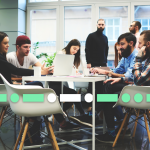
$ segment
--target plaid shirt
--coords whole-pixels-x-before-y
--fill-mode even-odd
[[[142,66],[142,59],[138,58],[135,59],[135,64],[133,68],[132,72],[134,76],[134,79],[129,77],[123,77],[122,80],[123,78],[123,83],[125,83],[135,85],[142,86],[146,86],[150,85],[150,58],[147,58],[146,62],[145,60],[145,64],[146,65]]]

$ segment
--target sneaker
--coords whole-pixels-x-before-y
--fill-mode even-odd
[[[76,116],[70,116],[69,119],[74,122],[78,124],[84,125],[89,127],[93,127],[92,122],[92,118],[94,117],[90,116],[88,115],[90,114],[84,114],[86,115]],[[95,119],[95,125],[103,124],[102,123],[103,121],[98,119],[98,116],[96,116]]]
[[[131,131],[129,127],[126,131],[125,136],[131,136]],[[119,127],[115,129],[116,134],[116,136],[120,128]],[[123,135],[124,130],[123,128],[120,134],[121,135]]]
[[[101,135],[97,135],[95,136],[96,140],[101,141],[99,142],[109,143],[113,143],[116,137],[117,136],[113,137],[113,136],[108,134],[108,132],[106,132],[106,133]]]
[[[81,127],[78,125],[76,125],[67,121],[63,126],[60,126],[59,131],[64,130],[77,130]]]

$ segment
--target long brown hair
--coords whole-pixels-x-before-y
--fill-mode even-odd
[[[118,65],[119,60],[120,61],[122,57],[118,52],[117,47],[119,44],[116,42],[114,46],[115,52],[115,67],[119,66]]]
[[[7,37],[9,36],[5,33],[4,32],[0,32],[0,44],[6,36]],[[6,53],[1,54],[4,55],[5,59],[6,57]],[[1,53],[1,48],[0,51]]]
[[[66,53],[66,54],[70,54],[70,50],[71,46],[79,46],[79,50],[78,51],[75,55],[74,64],[76,68],[78,68],[80,64],[80,46],[81,48],[80,42],[76,39],[72,39],[64,49],[65,49]]]

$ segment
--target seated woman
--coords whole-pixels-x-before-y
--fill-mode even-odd
[[[79,66],[81,61],[80,58],[80,42],[76,39],[74,39],[70,41],[66,47],[57,53],[58,54],[68,54],[75,55],[74,63],[74,67],[75,66],[77,70]],[[60,128],[63,129],[74,129],[78,128],[77,126],[70,123],[71,122],[66,122],[63,116],[61,115],[63,114],[55,114],[54,116],[56,120],[60,123]],[[49,88],[51,88],[55,91],[58,96],[60,96],[61,92],[61,82],[49,82]],[[69,88],[64,85],[63,86],[63,93],[66,94],[76,94],[78,93],[74,90]],[[77,109],[79,110],[80,114],[84,114],[84,111],[80,102],[76,102],[74,103]],[[63,110],[65,111],[72,106],[72,103],[68,102],[65,102],[63,106]],[[53,64],[54,66],[55,64],[55,59]],[[78,70],[77,71],[78,73]]]

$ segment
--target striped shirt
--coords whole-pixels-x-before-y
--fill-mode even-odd
[[[145,64],[146,65],[142,66],[142,59],[140,58],[136,58],[135,60],[135,64],[132,71],[134,78],[127,77],[123,77],[122,79],[124,83],[135,85],[142,86],[146,86],[150,85],[150,58],[147,58],[145,62]]]

